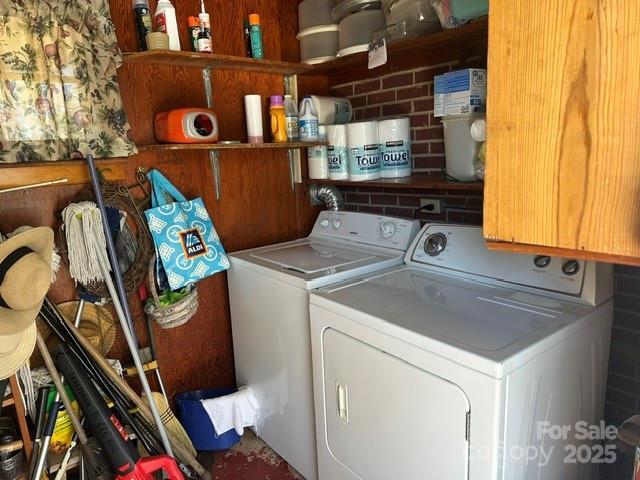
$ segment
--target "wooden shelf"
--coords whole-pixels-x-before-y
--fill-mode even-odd
[[[67,182],[60,185],[77,185],[90,183],[90,178],[85,160],[72,160],[68,161],[11,164],[0,164],[0,190],[44,182],[60,180],[66,178]],[[107,180],[116,182],[125,180],[124,165],[125,159],[107,159],[96,161],[97,167],[104,175]]]
[[[209,144],[161,144],[139,145],[138,148],[139,152],[158,151],[191,150],[212,150],[216,151],[227,150],[241,150],[245,149],[250,150],[267,149],[267,150],[290,149],[296,149],[307,148],[320,145],[325,145],[325,143],[319,142],[289,142],[285,143],[265,143],[259,144],[241,143],[225,144],[221,143]]]
[[[394,42],[387,46],[388,63],[373,70],[368,70],[368,52],[354,54],[328,62],[316,65],[307,73],[311,75],[327,75],[331,85],[349,82],[393,72],[457,59],[462,59],[472,55],[486,56],[488,33],[488,18],[483,18],[458,28],[446,30],[414,38]]]
[[[303,179],[303,183],[308,184],[329,184],[338,186],[367,187],[403,189],[447,190],[483,191],[483,182],[473,182],[467,183],[452,181],[447,179],[440,174],[415,174],[409,177],[390,179],[383,179],[364,181],[334,180]]]
[[[307,65],[273,60],[258,60],[250,58],[216,54],[208,54],[183,51],[161,50],[150,50],[152,51],[124,53],[124,62],[130,64],[141,64],[188,67],[203,69],[215,69],[262,73],[280,75],[292,75],[310,71],[313,67]]]

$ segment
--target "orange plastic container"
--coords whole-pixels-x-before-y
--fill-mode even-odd
[[[215,143],[218,139],[218,124],[216,115],[212,110],[199,108],[182,108],[156,114],[154,122],[155,135],[158,141],[162,143]]]

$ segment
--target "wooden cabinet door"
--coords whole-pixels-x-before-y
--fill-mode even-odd
[[[640,263],[640,0],[545,0],[533,3],[529,0],[492,1],[489,30],[488,141],[485,192],[484,234],[485,238],[520,245],[496,244],[501,249],[540,251],[627,263]]]

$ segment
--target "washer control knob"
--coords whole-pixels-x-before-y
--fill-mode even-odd
[[[538,268],[542,269],[548,267],[551,262],[551,256],[539,255],[534,258],[534,265]]]
[[[323,219],[322,221],[321,219],[320,225],[322,228],[326,228],[328,227],[330,223],[328,219]]]
[[[424,247],[425,252],[430,256],[436,256],[440,254],[445,248],[447,244],[447,239],[445,235],[441,233],[435,233],[428,236],[425,242]]]
[[[394,236],[396,232],[397,228],[397,225],[393,222],[391,221],[388,221],[380,223],[380,233],[383,239],[388,239]]]
[[[562,271],[565,275],[570,276],[572,276],[578,273],[580,269],[580,265],[578,261],[576,260],[569,260],[565,262],[564,262],[562,266]]]
[[[334,219],[332,223],[334,229],[337,230],[341,227],[342,223],[342,220],[338,219]]]

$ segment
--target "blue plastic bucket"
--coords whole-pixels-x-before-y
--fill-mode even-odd
[[[218,435],[208,415],[201,404],[200,400],[219,397],[236,392],[237,388],[221,388],[217,389],[208,389],[185,392],[178,395],[175,398],[179,411],[182,424],[197,451],[213,451],[226,450],[230,448],[240,440],[240,436],[232,429],[220,435]]]

